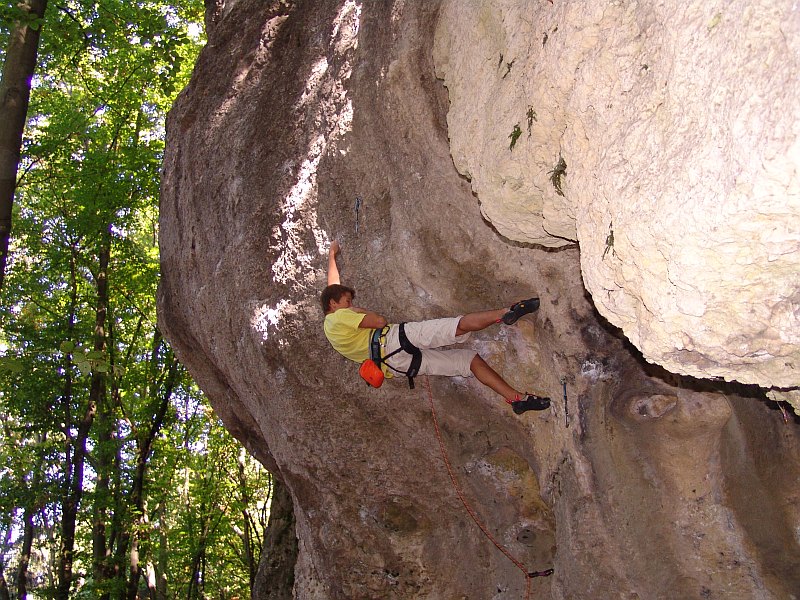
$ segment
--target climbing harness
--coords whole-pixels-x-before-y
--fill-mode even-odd
[[[426,375],[425,380],[431,412],[435,430],[443,460],[456,493],[466,511],[481,531],[494,545],[507,558],[525,575],[526,585],[525,600],[529,600],[531,591],[531,579],[538,577],[546,577],[553,574],[554,568],[538,571],[528,571],[524,564],[511,554],[509,550],[496,540],[478,517],[476,512],[467,501],[455,475],[451,464],[448,458],[435,409],[429,378]]]
[[[379,329],[375,329],[371,337],[369,349],[371,358],[362,363],[358,373],[371,387],[379,388],[385,379],[380,364],[384,364],[389,368],[396,372],[406,375],[408,379],[410,390],[415,388],[414,378],[418,375],[421,366],[422,356],[421,350],[411,343],[405,332],[405,323],[400,323],[399,328],[399,337],[400,347],[383,357],[381,350],[382,346],[381,341],[389,331],[389,326]],[[387,359],[403,351],[413,356],[407,372],[394,367],[388,363]]]
[[[569,428],[569,416],[567,398],[566,381],[566,377],[561,376],[560,381],[563,387],[564,410],[565,412],[565,427]]]

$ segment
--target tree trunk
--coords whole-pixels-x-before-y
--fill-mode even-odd
[[[65,535],[71,534],[74,546],[74,522],[71,527],[65,523],[72,512],[70,500],[71,496],[72,482],[76,474],[76,460],[75,441],[70,434],[72,422],[72,413],[71,408],[73,383],[72,379],[73,357],[69,351],[64,358],[64,386],[61,398],[64,411],[64,428],[63,432],[65,440],[64,483],[61,502],[62,506],[61,537],[59,553],[55,560],[56,586],[56,598],[60,600],[67,600],[71,584],[72,562],[72,547],[65,544]],[[77,300],[76,249],[73,245],[70,257],[70,307],[68,317],[68,340],[72,342],[75,325]],[[81,430],[77,437],[81,438]]]
[[[156,583],[155,598],[158,600],[167,600],[167,585],[168,587],[167,573],[169,573],[169,556],[168,531],[165,531],[163,526],[165,519],[165,506],[162,500],[155,509],[156,519],[161,526],[157,530],[158,540],[153,546],[154,550]]]
[[[240,494],[240,498],[242,505],[242,538],[244,553],[244,560],[248,567],[249,583],[249,588],[252,595],[253,588],[257,571],[257,559],[253,541],[251,518],[248,507],[249,507],[251,500],[247,485],[247,481],[245,469],[246,465],[244,455],[247,450],[242,449],[238,461],[238,481]]]
[[[65,495],[62,504],[62,536],[59,561],[58,576],[57,600],[68,600],[72,582],[75,538],[77,515],[83,492],[84,469],[87,452],[87,440],[96,415],[98,404],[105,393],[105,373],[93,368],[89,397],[86,409],[78,428],[78,434],[74,440],[71,471],[68,475]],[[106,339],[106,320],[108,305],[108,269],[110,257],[110,227],[99,249],[99,267],[96,276],[97,300],[95,316],[94,350],[105,351]]]
[[[18,600],[26,600],[27,596],[28,570],[33,542],[34,536],[34,526],[33,519],[34,509],[30,507],[26,507],[24,512],[23,521],[24,526],[23,533],[23,538],[16,580],[17,584],[17,596]]]
[[[191,600],[203,599],[203,594],[202,589],[203,585],[204,569],[207,540],[207,537],[211,528],[209,515],[210,511],[206,507],[206,500],[204,496],[201,500],[197,513],[199,522],[196,524],[197,530],[192,527],[191,534],[195,547],[191,564],[186,599]],[[207,451],[204,456],[203,472],[207,474],[210,468],[208,455]],[[187,496],[186,509],[191,511],[190,501]]]
[[[153,348],[151,356],[150,395],[151,407],[155,408],[150,427],[137,441],[137,454],[136,467],[130,495],[131,501],[139,520],[137,524],[144,525],[145,477],[154,442],[163,424],[178,375],[178,363],[170,350],[167,360],[169,364],[165,380],[160,383],[157,377],[160,350],[163,342],[160,332],[156,330],[154,334]],[[132,537],[130,569],[126,596],[128,600],[135,600],[142,571],[139,562],[139,543],[144,527],[136,527]],[[158,384],[163,383],[163,388]]]
[[[30,97],[31,81],[36,65],[41,25],[38,21],[30,25],[30,19],[39,19],[43,18],[48,0],[24,0],[17,6],[30,17],[17,21],[13,26],[9,40],[0,85],[0,288],[2,288],[7,260],[11,227],[12,211],[23,133],[25,125]]]
[[[114,467],[113,430],[114,424],[111,407],[106,394],[98,395],[98,407],[96,419],[97,439],[95,467],[96,472],[93,511],[92,539],[93,543],[93,574],[95,582],[99,584],[100,589],[104,589],[103,583],[113,576],[113,570],[109,564],[107,532],[108,511],[111,501],[112,494],[110,484],[112,471]],[[98,600],[107,600],[110,592],[106,591],[99,595]]]
[[[87,450],[87,439],[95,415],[96,405],[90,400],[79,426],[78,433],[73,442],[72,472],[66,486],[65,496],[62,501],[61,547],[59,553],[58,578],[58,586],[56,592],[56,600],[68,600],[72,583],[72,570],[74,558],[74,550],[77,514],[83,491],[84,469]]]
[[[298,542],[296,537],[292,498],[286,486],[273,475],[273,481],[269,523],[265,536],[258,572],[252,594],[253,600],[293,600],[294,571],[298,550]]]
[[[10,600],[10,596],[7,582],[4,575],[5,567],[4,562],[0,562],[0,600]]]
[[[118,530],[121,522],[126,520],[120,506],[122,501],[120,487],[120,448],[115,435],[117,428],[114,412],[119,392],[113,376],[109,387],[107,375],[101,379],[102,393],[98,394],[96,425],[97,444],[94,452],[96,477],[93,507],[93,572],[95,581],[103,592],[98,596],[98,600],[108,600],[111,596],[108,586],[103,583],[115,578],[124,579],[123,571],[114,563],[113,548],[119,534]],[[104,352],[108,350],[109,371],[113,363],[111,352],[114,346],[113,317],[107,317],[108,326],[104,340],[95,340],[95,349]],[[109,512],[113,513],[113,520],[109,524]],[[134,527],[128,521],[127,527]]]
[[[202,581],[204,574],[203,564],[205,564],[206,542],[206,526],[207,518],[204,514],[202,517],[201,534],[197,543],[198,547],[192,560],[191,571],[187,595],[187,600],[193,600],[202,598]]]

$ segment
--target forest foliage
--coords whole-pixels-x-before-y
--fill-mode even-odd
[[[157,329],[155,299],[159,275],[157,235],[159,172],[164,150],[164,118],[177,93],[186,83],[203,40],[201,0],[180,0],[168,4],[157,0],[50,0],[44,18],[32,23],[41,33],[13,206],[13,224],[5,277],[0,297],[0,412],[0,598],[228,598],[250,596],[266,524],[271,478],[228,434]],[[12,30],[23,16],[16,1],[6,0],[0,7],[0,48],[7,48]]]

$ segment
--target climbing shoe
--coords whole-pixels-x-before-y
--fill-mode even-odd
[[[511,306],[510,310],[500,319],[507,325],[512,325],[521,317],[537,310],[540,305],[540,301],[537,297],[518,302]]]
[[[527,411],[532,410],[540,411],[545,410],[550,407],[550,399],[546,397],[541,397],[531,394],[526,394],[524,397],[518,400],[506,400],[510,403],[515,414],[519,415]]]

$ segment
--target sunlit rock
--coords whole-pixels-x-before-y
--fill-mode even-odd
[[[584,282],[600,312],[636,345],[648,360],[675,372],[782,388],[800,385],[800,102],[800,12],[792,1],[715,3],[675,0],[658,3],[618,2],[525,2],[516,0],[452,1],[443,2],[434,45],[436,69],[449,91],[448,130],[455,167],[470,179],[484,215],[501,234],[516,241],[553,246],[579,241]]]

